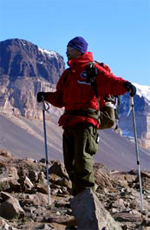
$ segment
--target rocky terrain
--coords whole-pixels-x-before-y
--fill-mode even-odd
[[[63,165],[60,161],[49,161],[49,174],[51,198],[51,205],[48,201],[45,159],[37,161],[30,158],[26,158],[22,159],[14,157],[11,153],[1,150],[0,153],[0,222],[1,230],[38,229],[52,230],[50,229],[69,230],[73,229],[86,230],[150,230],[150,173],[146,171],[142,171],[143,194],[144,202],[144,210],[141,209],[141,205],[139,187],[139,182],[136,169],[125,172],[111,171],[103,165],[99,163],[95,163],[94,167],[96,186],[96,191],[94,194],[88,189],[79,194],[75,197],[71,197],[71,183]]]

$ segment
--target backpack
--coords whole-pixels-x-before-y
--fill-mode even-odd
[[[98,120],[99,124],[100,124],[99,129],[106,129],[111,128],[116,124],[114,129],[116,130],[118,128],[118,124],[119,118],[118,114],[120,102],[120,100],[118,96],[109,95],[108,97],[101,99],[101,103],[99,100],[96,83],[95,79],[98,73],[98,71],[96,67],[95,69],[95,64],[97,64],[101,66],[107,70],[107,71],[111,72],[110,68],[106,65],[103,63],[96,61],[94,62],[90,62],[87,66],[86,70],[87,72],[88,80],[91,84],[94,90],[97,101],[98,107],[99,108],[98,111],[88,108],[90,109],[83,110],[71,111],[67,112],[71,115],[87,116]],[[65,85],[70,68],[68,68],[64,77],[64,85]],[[102,102],[103,102],[104,105],[104,101],[106,101],[106,105],[101,106]],[[115,105],[113,107],[109,104],[112,103]]]
[[[114,125],[114,130],[118,129],[119,125],[119,118],[120,102],[120,98],[119,96],[109,95],[102,99],[101,97],[101,101],[106,102],[106,105],[101,106],[101,103],[99,102],[99,98],[98,96],[96,83],[95,79],[98,73],[98,71],[96,67],[95,69],[95,64],[97,64],[101,66],[106,70],[111,73],[111,69],[105,64],[101,62],[95,61],[94,62],[90,62],[87,66],[87,71],[89,82],[91,82],[92,87],[93,86],[96,97],[99,110],[99,117],[100,129],[105,129],[112,128]],[[111,105],[112,103],[112,107]]]

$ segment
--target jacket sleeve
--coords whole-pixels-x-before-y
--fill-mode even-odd
[[[62,95],[61,91],[56,91],[54,92],[47,92],[45,98],[45,100],[51,104],[56,107],[61,108],[64,106],[62,99]]]
[[[122,83],[127,82],[127,81],[120,77],[115,76],[114,74],[107,71],[105,69],[100,66],[96,65],[96,66],[98,70],[98,74],[96,78],[97,91],[98,91],[99,96],[104,96],[110,94],[115,95],[113,96],[121,95],[127,92],[127,91]]]
[[[62,108],[64,106],[63,97],[63,91],[64,79],[66,74],[65,71],[64,71],[59,80],[56,86],[56,91],[54,92],[47,92],[45,98],[45,100],[51,104],[56,107]]]

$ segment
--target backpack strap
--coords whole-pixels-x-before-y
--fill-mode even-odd
[[[91,84],[94,90],[98,106],[98,109],[100,109],[99,97],[98,94],[96,81],[96,77],[98,74],[98,70],[95,66],[95,63],[97,62],[90,62],[87,66],[87,70],[88,80]]]

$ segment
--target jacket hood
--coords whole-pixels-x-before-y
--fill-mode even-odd
[[[81,66],[86,64],[90,62],[93,62],[93,56],[92,52],[86,52],[86,53],[81,56],[81,57],[74,59],[69,60],[67,63],[70,67],[71,69],[75,69],[77,67],[75,66],[81,65]]]

